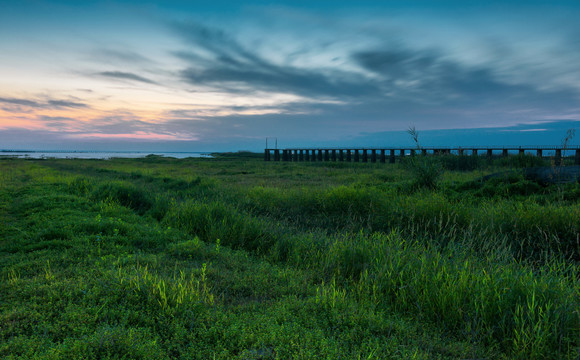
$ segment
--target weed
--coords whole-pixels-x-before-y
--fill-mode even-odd
[[[443,172],[441,165],[438,160],[428,158],[423,156],[419,157],[416,156],[406,161],[408,168],[414,176],[414,186],[420,188],[424,187],[430,189],[434,189],[437,187],[439,179]],[[421,152],[422,149],[418,139],[419,133],[413,125],[407,131],[411,136],[416,145],[417,149]]]

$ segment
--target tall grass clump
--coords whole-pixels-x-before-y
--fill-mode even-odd
[[[163,220],[164,224],[176,227],[200,238],[205,241],[214,242],[219,239],[222,244],[235,248],[253,251],[268,250],[275,242],[274,235],[268,230],[269,226],[265,222],[244,214],[236,209],[221,202],[204,203],[188,200],[171,208]]]
[[[552,204],[542,205],[532,202],[523,203],[506,200],[497,203],[483,203],[480,212],[480,227],[488,226],[498,233],[507,234],[513,247],[517,252],[519,257],[532,259],[548,255],[552,257],[563,257],[576,261],[580,260],[580,245],[579,241],[580,231],[580,205],[576,204],[568,205],[562,205]]]
[[[387,235],[376,233],[370,236],[359,234],[352,237],[350,241],[343,237],[334,239],[325,252],[324,260],[319,258],[322,272],[330,279],[336,278],[345,279],[361,303],[370,302],[378,306],[404,313],[414,314],[466,339],[499,347],[502,353],[510,354],[511,358],[557,358],[556,354],[572,354],[577,348],[580,336],[578,304],[580,300],[579,294],[578,267],[555,260],[539,268],[533,268],[513,262],[497,262],[496,249],[489,253],[489,257],[475,256],[459,248],[449,247],[442,249],[415,241],[407,241],[396,231]]]
[[[322,227],[330,229],[344,229],[357,231],[362,228],[369,227],[374,217],[381,212],[380,208],[384,206],[385,200],[384,194],[372,188],[356,188],[352,186],[339,186],[317,191],[309,189],[294,189],[284,190],[276,188],[268,188],[259,186],[245,192],[242,206],[253,213],[271,217],[284,219],[293,225],[300,226],[308,225]]]
[[[116,181],[112,181],[99,185],[91,194],[94,199],[103,201],[104,200],[111,199],[116,201],[121,205],[132,209],[136,212],[141,215],[151,208],[152,204],[152,201],[144,189],[135,186],[127,183]]]
[[[74,177],[68,184],[68,188],[72,193],[77,194],[82,196],[89,195],[93,191],[94,187],[94,181],[87,177]]]
[[[479,156],[460,155],[456,156],[452,155],[447,156],[441,156],[437,159],[440,161],[441,167],[446,170],[453,171],[473,171],[482,167],[483,162]]]
[[[307,188],[295,189],[283,189],[271,187],[256,186],[244,192],[244,197],[240,204],[248,211],[262,215],[271,216],[279,218],[295,218],[304,222],[303,216],[314,214],[317,204],[317,193]]]
[[[425,156],[412,156],[410,159],[406,160],[406,164],[413,176],[413,185],[417,188],[424,188],[433,189],[437,188],[440,177],[443,172],[439,159],[436,160]],[[412,137],[420,153],[422,149],[418,139],[419,133],[413,125],[407,131]]]
[[[548,161],[540,157],[529,154],[517,154],[519,155],[512,156],[502,157],[496,160],[494,163],[502,167],[517,168],[523,168],[543,166],[549,165]]]
[[[147,304],[155,309],[159,309],[169,314],[174,314],[179,311],[183,312],[187,311],[201,303],[211,305],[215,304],[215,299],[207,280],[207,264],[203,263],[201,268],[196,273],[192,272],[188,275],[182,270],[170,277],[161,276],[151,270],[146,266],[138,265],[130,271],[119,267],[116,274],[116,279],[118,284],[129,289]]]

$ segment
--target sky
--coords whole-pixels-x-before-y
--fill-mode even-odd
[[[0,149],[174,151],[259,151],[277,141],[279,147],[316,146],[405,146],[413,142],[405,130],[416,127],[422,145],[470,146],[501,145],[558,145],[580,122],[580,1],[449,1],[337,1],[188,1],[166,0],[124,1],[62,1],[0,0]],[[570,143],[579,145],[580,132]]]

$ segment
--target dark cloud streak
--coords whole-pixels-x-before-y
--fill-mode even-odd
[[[367,76],[355,71],[346,71],[278,65],[247,49],[222,30],[210,28],[194,23],[174,25],[174,30],[193,48],[173,54],[188,63],[188,67],[182,70],[179,75],[188,85],[207,86],[234,93],[250,93],[257,90],[278,93],[287,93],[315,99],[333,98],[345,103],[367,103],[369,107],[375,107],[377,102],[392,104],[402,101],[417,104],[471,106],[491,106],[510,107],[510,103],[516,106],[526,106],[526,102],[540,103],[549,108],[553,107],[552,101],[565,106],[569,105],[579,94],[571,88],[548,92],[539,90],[531,84],[520,84],[506,83],[495,76],[496,72],[492,65],[475,67],[469,67],[451,59],[437,49],[411,49],[398,45],[385,45],[384,49],[369,49],[365,51],[354,51],[346,55],[351,64],[359,67]]]
[[[96,74],[103,77],[113,78],[115,79],[130,80],[149,84],[157,84],[156,82],[136,74],[127,72],[113,71],[107,71],[103,72],[100,72]]]
[[[416,98],[417,102],[421,102],[454,105],[464,107],[470,105],[475,109],[480,105],[515,106],[537,106],[541,104],[544,108],[568,107],[579,99],[580,95],[577,90],[564,88],[556,90],[547,91],[538,89],[534,85],[525,83],[509,83],[502,81],[495,75],[496,71],[492,66],[468,67],[456,62],[446,59],[444,55],[430,50],[412,50],[397,48],[392,48],[387,50],[372,50],[352,53],[352,60],[366,70],[378,75],[384,91],[393,93],[395,97]]]
[[[88,105],[83,103],[76,102],[63,100],[49,100],[47,103],[49,107],[58,108],[88,108]]]
[[[100,62],[106,62],[113,63],[120,62],[134,64],[150,64],[154,62],[146,57],[138,53],[131,51],[127,50],[109,49],[100,49],[93,52],[93,57],[98,58]]]
[[[354,73],[316,69],[307,69],[290,66],[277,65],[247,50],[243,46],[220,30],[212,29],[196,24],[181,25],[174,26],[180,35],[199,52],[175,52],[176,56],[190,63],[189,67],[181,71],[180,75],[188,83],[192,85],[207,85],[232,91],[253,91],[257,90],[281,93],[289,93],[302,96],[333,97],[343,96],[350,97],[368,96],[375,93],[379,90],[373,82]]]
[[[42,105],[35,101],[25,99],[9,98],[4,98],[0,97],[0,103],[1,103],[24,106],[31,107],[41,107]]]
[[[287,93],[316,99],[331,98],[346,102],[369,102],[384,101],[390,103],[403,100],[421,104],[469,104],[508,105],[510,99],[521,105],[528,100],[550,106],[549,102],[554,100],[563,105],[568,102],[557,100],[563,96],[567,101],[579,96],[575,89],[561,89],[557,91],[542,91],[532,84],[507,82],[497,77],[493,64],[471,67],[452,60],[438,49],[412,49],[399,45],[385,45],[383,49],[372,48],[365,51],[354,51],[346,56],[350,63],[367,72],[368,77],[356,71],[316,68],[308,68],[277,64],[247,48],[224,31],[193,23],[173,25],[173,29],[191,46],[187,51],[174,52],[174,55],[187,62],[188,66],[178,74],[188,85],[207,86],[234,93],[250,93],[254,91],[266,91],[276,93]]]
[[[4,103],[9,105],[13,105],[40,109],[52,109],[73,108],[80,109],[85,108],[89,108],[89,105],[81,102],[66,100],[56,100],[52,99],[44,100],[35,100],[12,98],[0,98],[0,103]]]

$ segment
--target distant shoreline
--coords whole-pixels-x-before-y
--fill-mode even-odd
[[[0,153],[6,152],[33,153],[135,153],[158,154],[172,153],[195,154],[209,154],[212,152],[199,152],[191,151],[193,152],[181,151],[134,151],[118,150],[120,151],[111,150],[105,151],[107,150],[30,150],[8,149],[0,149]]]
[[[183,152],[176,151],[172,152],[146,151],[126,151],[72,150],[24,150],[0,149],[0,157],[17,158],[42,159],[51,158],[103,159],[118,158],[142,158],[151,155],[166,157],[181,158],[195,157],[196,158],[210,158],[214,156],[209,152]]]

